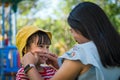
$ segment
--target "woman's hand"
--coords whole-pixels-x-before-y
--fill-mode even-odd
[[[58,60],[57,62],[58,56],[52,53],[49,53],[45,56],[49,59],[45,62],[48,64],[50,64],[57,69],[59,69]]]

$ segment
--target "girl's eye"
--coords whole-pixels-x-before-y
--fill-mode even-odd
[[[42,45],[37,46],[42,48],[44,46]]]
[[[49,49],[49,46],[45,45],[47,46],[43,45],[42,45],[37,46],[41,48],[45,48]]]

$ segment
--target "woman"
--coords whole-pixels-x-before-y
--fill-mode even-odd
[[[81,80],[118,80],[120,76],[120,36],[117,31],[116,31],[108,18],[102,9],[97,5],[93,3],[89,2],[84,2],[79,4],[70,12],[70,13],[68,17],[68,22],[71,28],[71,32],[74,38],[78,43],[78,44],[64,54],[64,55],[59,58],[59,62],[62,64],[58,71],[57,72],[50,80],[76,80],[74,79]],[[41,80],[43,79],[39,76],[35,75],[34,76],[32,72],[34,72],[37,74],[38,74],[35,68],[32,68],[28,73],[28,75],[33,77],[34,80]],[[29,62],[33,64],[35,63],[31,61],[27,61],[22,64],[24,65],[29,63],[27,62]],[[35,59],[34,56],[33,56],[29,54],[30,58]],[[26,59],[26,56],[24,56],[22,60],[23,61],[27,60]],[[48,57],[48,58],[52,60],[52,59]]]

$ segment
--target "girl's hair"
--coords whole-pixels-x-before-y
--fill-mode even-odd
[[[75,30],[81,32],[83,36],[84,36],[90,40],[92,40],[95,44],[97,47],[101,61],[104,67],[113,66],[120,66],[120,36],[117,31],[116,31],[106,15],[102,9],[97,5],[93,3],[89,2],[85,2],[78,4],[71,12],[68,18],[68,22],[71,27]]]
[[[51,41],[49,37],[45,32],[39,31],[35,33],[30,36],[27,40],[25,48],[23,49],[23,56],[25,54],[24,51],[26,51],[26,49],[30,48],[31,43],[35,43],[35,42],[38,37],[38,40],[37,45],[40,46],[41,44],[50,45],[51,45]]]

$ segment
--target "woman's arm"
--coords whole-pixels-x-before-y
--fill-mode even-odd
[[[77,77],[82,73],[86,72],[91,66],[89,65],[85,65],[80,62],[81,61],[77,61],[67,60],[68,59],[64,60],[63,64],[62,65],[56,73],[50,80],[75,80],[76,78]],[[41,76],[40,78],[40,75],[35,67],[34,67],[30,69],[27,73],[30,79],[33,80],[43,80]],[[27,54],[26,53],[22,59],[22,61],[23,65],[32,64],[33,64],[37,61],[36,60],[35,58],[32,54],[28,53]]]
[[[80,63],[80,61],[64,60],[63,64],[62,65],[57,72],[53,77],[51,80],[75,80],[78,75],[79,77],[79,75],[83,68],[83,64]]]
[[[60,68],[56,73],[50,80],[75,80],[80,74],[84,69],[85,65],[84,65],[79,61],[77,61],[65,60]],[[37,70],[35,69],[37,68],[33,68],[29,71],[27,72],[29,73],[27,73],[30,79],[33,80],[43,80],[42,77],[41,78]]]
[[[49,79],[52,80],[75,80],[76,77],[80,75],[79,74],[82,69],[82,64],[81,66],[80,61],[76,61],[66,60],[63,62],[63,65],[61,67],[53,77],[54,78]],[[31,80],[43,80],[41,76],[40,78],[40,75],[35,67],[34,67],[28,71],[27,74],[30,79]]]

